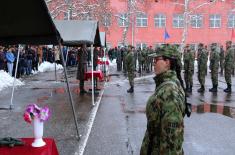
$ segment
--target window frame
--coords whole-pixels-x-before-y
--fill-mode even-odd
[[[192,28],[202,28],[203,26],[203,15],[199,14],[195,14],[191,16],[190,17],[190,24]],[[194,24],[193,21],[195,21],[195,26],[192,24]],[[193,18],[195,19],[192,19]]]
[[[162,13],[157,13],[159,14],[155,14],[154,17],[154,26],[157,28],[162,28],[166,27],[166,15]]]
[[[228,19],[227,26],[229,28],[235,28],[235,13],[232,13],[228,15]],[[232,16],[232,25],[230,26],[229,22],[230,24],[230,18],[231,20],[230,16]]]
[[[138,13],[136,16],[136,21],[135,19],[136,25],[136,27],[148,27],[148,15],[145,13]],[[145,22],[144,21],[146,20],[146,25],[144,25]],[[139,19],[139,23],[138,21]],[[141,25],[138,25],[139,24]]]
[[[209,28],[221,28],[221,15],[219,14],[210,14],[209,17]],[[216,21],[219,21],[219,26],[216,26]],[[216,17],[219,16],[219,18]],[[213,22],[213,23],[210,22],[214,21]]]
[[[173,24],[172,22],[173,28],[184,28],[184,15],[182,14],[173,14],[173,21],[172,19]],[[175,22],[177,22],[177,25],[175,25]],[[182,27],[181,25],[182,23]]]
[[[128,20],[127,13],[120,13],[117,15],[122,16],[120,17],[122,18],[118,17],[118,26],[121,27],[128,27]],[[125,19],[126,19],[126,20],[125,21]],[[121,24],[120,25],[120,23],[121,23]]]

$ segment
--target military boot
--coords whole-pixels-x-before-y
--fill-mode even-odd
[[[217,92],[217,85],[212,85],[214,86],[210,89],[208,90],[211,92]]]
[[[200,92],[200,93],[205,91],[205,89],[204,85],[201,85],[201,88],[200,88],[196,91]]]
[[[132,85],[127,91],[127,93],[133,93],[134,91],[134,87]]]
[[[223,92],[230,93],[232,92],[231,88],[231,84],[227,84],[227,88],[223,90],[225,91]]]

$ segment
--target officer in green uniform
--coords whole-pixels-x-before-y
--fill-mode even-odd
[[[126,65],[128,77],[129,82],[130,86],[130,88],[126,91],[129,93],[133,93],[134,91],[134,78],[135,74],[134,73],[135,69],[134,58],[134,46],[133,48],[130,44],[128,47],[128,51],[127,49],[128,52],[125,58]]]
[[[231,41],[227,41],[226,44],[226,49],[225,64],[225,80],[227,84],[227,88],[223,90],[225,91],[223,92],[230,93],[232,92],[231,86],[232,82],[231,79],[232,71],[234,68],[234,49],[232,47],[232,43]]]
[[[186,87],[186,91],[190,93],[192,92],[193,81],[194,65],[194,54],[189,46],[190,45],[186,45],[185,49],[184,58],[184,76]]]
[[[220,47],[220,74],[223,75],[224,69],[224,62],[225,56],[222,44]]]
[[[211,48],[210,63],[211,76],[212,82],[213,87],[210,89],[208,90],[211,92],[217,92],[218,82],[218,77],[219,61],[219,53],[218,48],[216,43],[212,43]]]
[[[184,130],[184,119],[183,121],[185,106],[185,94],[180,82],[175,71],[176,61],[177,63],[175,53],[173,50],[166,50],[162,48],[156,53],[150,55],[154,58],[154,70],[156,75],[154,78],[156,84],[156,88],[154,94],[150,96],[147,102],[146,109],[147,123],[147,127],[140,151],[140,155],[177,155],[183,155],[183,147],[182,149]]]
[[[198,92],[204,92],[205,90],[205,79],[207,67],[207,54],[205,49],[204,48],[202,43],[201,42],[198,46],[198,79],[201,86],[202,87],[198,89]]]

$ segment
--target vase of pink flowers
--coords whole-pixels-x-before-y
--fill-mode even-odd
[[[32,123],[33,121],[34,131],[34,138],[35,138],[33,143],[32,144],[33,147],[41,147],[45,145],[46,144],[43,140],[42,138],[43,136],[43,129],[44,121],[47,121],[49,119],[50,113],[49,108],[47,107],[40,108],[35,104],[29,104],[26,108],[24,115],[24,120],[29,123]]]

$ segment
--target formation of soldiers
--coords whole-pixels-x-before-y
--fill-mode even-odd
[[[195,49],[188,45],[185,46],[182,55],[179,51],[179,60],[177,61],[183,62],[180,69],[184,70],[184,81],[187,93],[192,93],[193,83],[193,77],[195,65],[195,60],[197,59],[198,68],[197,72],[199,82],[201,87],[197,91],[201,93],[205,92],[205,78],[208,72],[208,59],[209,61],[209,67],[211,75],[212,87],[208,90],[211,92],[217,92],[218,84],[218,80],[219,70],[221,75],[224,75],[227,86],[227,88],[223,91],[227,93],[232,93],[232,87],[231,89],[232,82],[231,78],[234,74],[235,64],[235,50],[232,46],[232,42],[227,40],[225,51],[223,47],[216,43],[213,43],[209,46],[199,43],[198,48],[196,53]],[[116,52],[117,60],[116,59],[117,65],[117,70],[122,71],[125,75],[130,69],[128,66],[134,67],[132,69],[137,72],[141,74],[144,72],[148,73],[152,71],[153,66],[153,62],[152,58],[147,56],[155,52],[159,52],[157,47],[154,51],[151,46],[141,50],[140,48],[136,49],[132,48],[133,53],[131,54],[133,58],[131,59],[134,65],[130,65],[129,61],[127,66],[126,58],[128,54],[128,48],[122,47],[124,48],[118,48]],[[174,45],[165,44],[163,48],[172,48]],[[132,85],[128,92],[134,92],[130,89],[135,85],[131,84]],[[127,75],[132,75],[131,73]]]

